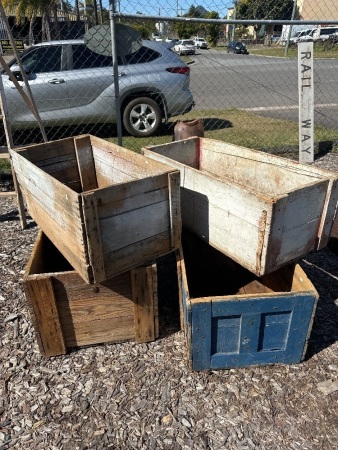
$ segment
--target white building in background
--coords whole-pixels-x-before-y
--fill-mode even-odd
[[[163,21],[164,22],[157,22],[155,25],[155,26],[158,31],[160,35],[166,35],[167,33],[167,23]]]

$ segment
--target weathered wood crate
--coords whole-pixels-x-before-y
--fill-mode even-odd
[[[78,136],[10,151],[14,168],[30,214],[44,232],[84,280],[90,283],[100,282],[167,253],[179,247],[181,229],[179,171],[121,147],[89,135]]]
[[[173,142],[168,144],[144,148],[143,153],[147,156],[181,170],[181,212],[183,225],[194,232],[208,243],[257,275],[261,275],[271,272],[302,257],[311,251],[324,247],[328,241],[337,204],[338,194],[338,174],[269,154],[206,138],[191,138],[186,140]]]
[[[259,278],[207,244],[192,234],[187,237],[184,231],[182,240],[183,251],[177,252],[179,281],[181,289],[181,319],[186,338],[190,365],[193,370],[225,369],[255,365],[263,365],[279,363],[291,364],[300,362],[304,357],[318,298],[316,290],[299,265],[292,264],[268,275]]]
[[[157,279],[156,264],[143,265],[98,284],[87,284],[74,270],[45,234],[40,232],[24,275],[23,282],[26,296],[40,351],[46,356],[53,356],[65,354],[69,348],[105,343],[114,343],[132,340],[139,342],[147,342],[155,340],[158,335],[158,318]]]

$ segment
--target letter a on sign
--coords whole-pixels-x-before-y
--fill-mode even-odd
[[[313,42],[298,43],[298,78],[299,100],[299,161],[305,163],[314,161],[314,94],[313,71]]]

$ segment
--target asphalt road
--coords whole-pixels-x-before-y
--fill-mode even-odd
[[[229,54],[224,51],[208,50],[202,50],[192,58],[196,61],[191,66],[191,87],[198,110],[212,109],[239,108],[247,110],[263,116],[298,121],[298,89],[297,58],[278,58],[249,55],[239,55]],[[316,59],[314,63],[315,123],[328,127],[338,129],[338,59]]]

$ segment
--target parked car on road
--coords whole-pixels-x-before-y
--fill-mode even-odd
[[[208,45],[205,39],[203,38],[197,37],[193,39],[195,47],[198,49],[207,49],[208,47]]]
[[[45,127],[55,126],[106,123],[116,123],[114,79],[113,78],[112,57],[98,54],[90,50],[82,40],[68,40],[47,42],[35,45],[22,54],[21,58],[39,114]],[[193,97],[189,88],[190,78],[190,68],[176,55],[162,44],[154,41],[144,41],[142,46],[134,53],[118,58],[119,89],[122,121],[127,132],[135,136],[148,136],[154,134],[163,120],[190,111],[193,106]],[[13,130],[20,129],[38,128],[37,122],[13,83],[3,69],[1,73],[8,109],[9,121]],[[8,64],[18,81],[22,81],[22,74],[14,59]]]
[[[246,45],[239,41],[230,41],[228,44],[227,48],[227,52],[229,53],[242,54],[249,54]]]
[[[196,48],[193,40],[179,40],[174,47],[174,51],[180,55],[182,55],[195,54]]]

